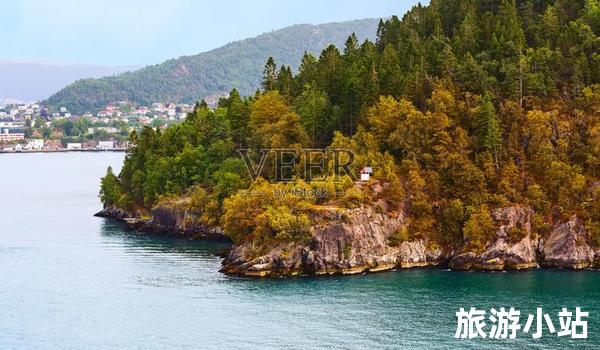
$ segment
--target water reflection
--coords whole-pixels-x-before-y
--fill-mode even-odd
[[[183,238],[163,237],[155,235],[146,235],[129,229],[122,223],[102,218],[100,225],[100,244],[111,260],[123,268],[126,273],[127,279],[125,285],[130,288],[141,290],[145,288],[168,288],[174,291],[183,288],[191,288],[189,297],[195,297],[199,295],[206,295],[208,290],[217,284],[227,282],[228,277],[218,272],[221,264],[221,258],[215,255],[230,246],[228,242],[193,240]]]
[[[184,255],[190,257],[194,256],[208,258],[213,258],[217,254],[230,247],[231,243],[223,241],[195,240],[185,238],[165,237],[154,235],[140,233],[130,229],[122,223],[117,221],[106,219],[102,219],[100,230],[104,245],[111,246],[125,247],[138,253],[142,250],[151,253],[175,254]]]
[[[526,335],[511,343],[495,342],[457,341],[452,337],[455,331],[455,312],[460,307],[476,307],[487,310],[493,307],[516,307],[524,313],[533,313],[538,305],[554,315],[560,308],[582,306],[593,315],[588,322],[591,330],[599,329],[600,304],[594,301],[600,299],[600,273],[589,271],[581,272],[550,270],[502,273],[468,273],[435,269],[402,270],[378,274],[338,277],[305,277],[281,279],[253,279],[229,277],[218,272],[221,259],[214,254],[231,245],[223,242],[167,238],[140,234],[127,229],[123,224],[109,220],[101,220],[100,239],[103,249],[109,252],[109,260],[119,272],[112,275],[114,286],[122,292],[152,298],[157,308],[167,310],[177,309],[179,317],[202,329],[203,344],[219,347],[239,343],[241,348],[273,348],[292,343],[302,348],[315,348],[313,338],[320,340],[319,344],[330,344],[335,348],[457,348],[518,349],[532,346]],[[566,348],[592,348],[598,337],[594,331],[587,342],[578,342],[547,336],[536,344],[537,348],[546,349],[562,346]],[[313,337],[298,336],[297,329]],[[236,331],[222,333],[227,326]],[[434,340],[434,347],[426,340]]]

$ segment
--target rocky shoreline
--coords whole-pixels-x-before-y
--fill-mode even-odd
[[[445,249],[425,240],[406,241],[396,246],[390,246],[388,239],[392,233],[401,228],[405,221],[403,212],[380,214],[367,207],[348,211],[346,220],[334,220],[313,228],[312,237],[307,243],[281,243],[257,250],[249,243],[234,246],[223,262],[222,273],[252,277],[266,277],[289,276],[304,274],[320,275],[355,274],[421,267],[444,267],[456,270],[502,271],[540,268],[591,269],[600,268],[600,249],[593,248],[583,224],[575,215],[567,222],[557,224],[541,237],[534,237],[531,230],[532,209],[517,206],[498,209],[491,213],[497,227],[495,236],[483,251],[476,252],[465,249]],[[510,237],[512,230],[520,229],[524,236],[516,240]]]
[[[438,246],[433,242],[422,239],[391,244],[390,236],[406,225],[406,218],[402,210],[381,212],[373,206],[340,211],[335,209],[321,211],[316,225],[312,227],[310,239],[300,242],[276,242],[258,247],[249,242],[236,245],[223,255],[221,273],[249,277],[278,277],[304,275],[345,275],[424,267],[441,267],[459,270],[501,271],[540,268],[587,269],[600,268],[600,249],[593,247],[583,224],[575,215],[567,221],[556,224],[540,237],[534,237],[531,229],[532,209],[519,206],[498,209],[491,212],[497,228],[494,239],[483,250],[476,252],[465,249],[450,249]],[[150,219],[142,219],[139,213],[133,214],[114,208],[106,208],[95,215],[125,222],[131,229],[146,233],[201,239],[229,240],[220,228],[211,228],[199,223],[198,215],[188,210],[160,206],[152,210]],[[511,230],[519,229],[524,235],[517,240],[511,237]]]
[[[93,216],[113,219],[122,222],[131,229],[142,233],[196,239],[220,240],[231,241],[219,227],[208,227],[200,223],[196,214],[190,211],[184,210],[179,210],[174,208],[158,207],[152,210],[151,218],[146,219],[139,213],[130,213],[114,207],[108,207],[93,215]]]

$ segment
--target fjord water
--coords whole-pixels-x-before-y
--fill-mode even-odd
[[[226,247],[226,243],[193,241],[142,236],[126,230],[119,224],[91,216],[102,207],[97,198],[98,180],[109,164],[118,170],[124,155],[117,153],[65,153],[59,154],[0,154],[0,349],[353,349],[443,349],[598,348],[600,344],[600,272],[590,271],[581,272],[542,270],[514,273],[466,273],[441,270],[412,270],[346,277],[258,280],[229,277],[219,273],[220,259],[213,254]],[[590,312],[588,340],[569,340],[546,332],[541,340],[533,341],[530,335],[520,334],[518,340],[457,340],[453,338],[456,327],[455,311],[472,306],[484,309],[514,306],[526,314],[541,306],[552,315],[557,328],[559,307],[581,307]]]

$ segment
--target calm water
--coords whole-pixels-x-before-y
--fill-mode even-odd
[[[97,198],[98,179],[109,165],[120,168],[122,154],[105,153],[67,154],[21,154],[0,156],[0,349],[279,349],[283,348],[360,349],[540,348],[598,348],[600,344],[600,272],[535,271],[519,273],[465,273],[436,270],[413,270],[352,277],[252,280],[228,277],[217,272],[221,260],[213,255],[225,244],[144,237],[126,231],[119,225],[91,215],[101,208]],[[526,313],[539,306],[555,314],[559,308],[581,306],[591,314],[589,327],[590,339],[582,341],[559,338],[546,332],[541,341],[532,341],[529,335],[521,334],[517,340],[487,340],[466,341],[453,339],[456,326],[454,314],[460,306],[484,308],[514,306]]]

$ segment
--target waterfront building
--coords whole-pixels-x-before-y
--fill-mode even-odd
[[[67,146],[67,150],[78,150],[82,149],[82,144],[80,143],[68,143]]]
[[[44,145],[44,140],[42,139],[28,139],[25,148],[27,150],[39,150],[43,149]]]
[[[114,149],[114,141],[100,141],[98,144],[98,148],[101,149],[105,150]]]

